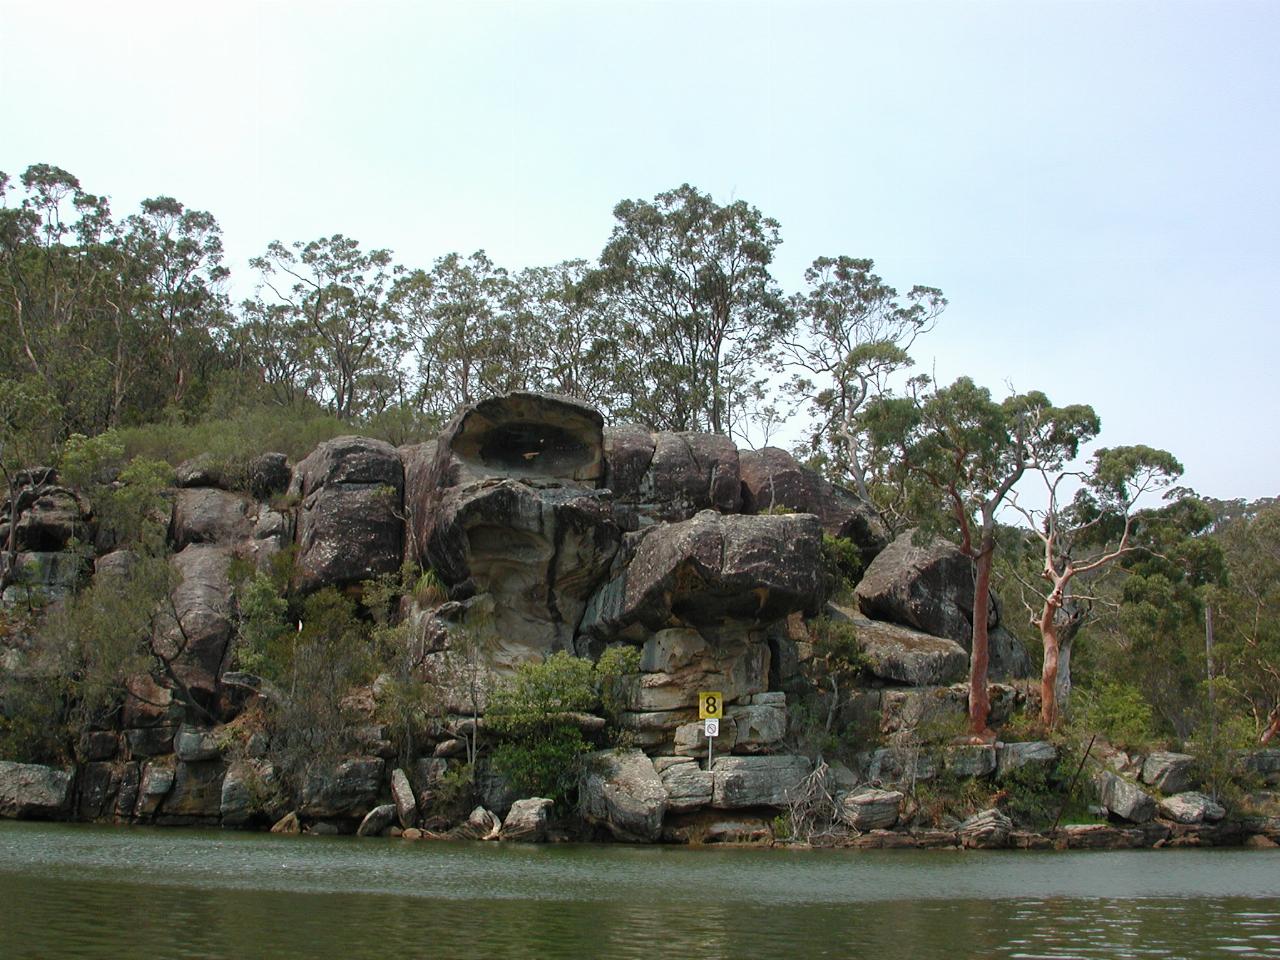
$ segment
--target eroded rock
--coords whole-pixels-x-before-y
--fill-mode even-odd
[[[641,751],[633,749],[616,749],[594,752],[587,758],[579,789],[580,813],[589,822],[604,826],[618,839],[636,842],[654,842],[661,838],[662,821],[668,803],[668,793],[651,760]]]
[[[63,815],[68,811],[71,799],[72,773],[48,766],[0,761],[0,816],[19,819],[36,818],[46,819]]]

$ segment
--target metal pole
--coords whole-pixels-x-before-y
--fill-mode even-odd
[[[1051,829],[1051,835],[1056,835],[1061,818],[1078,782],[1080,775],[1087,760],[1098,734],[1094,734],[1091,738],[1071,783],[1066,796],[1058,812],[1057,816]]]
[[[1206,604],[1205,617],[1206,672],[1208,691],[1208,701],[1210,720],[1209,754],[1216,761],[1215,753],[1216,749],[1216,708],[1213,683],[1214,675],[1212,653],[1214,634],[1213,616],[1211,605]],[[1216,803],[1218,797],[1218,779],[1215,774],[1212,785],[1212,796]]]

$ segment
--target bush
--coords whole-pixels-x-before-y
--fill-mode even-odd
[[[856,544],[848,538],[834,537],[823,533],[821,549],[823,564],[828,580],[828,593],[833,596],[837,596],[853,587],[861,577],[864,569],[860,550]]]
[[[1075,695],[1073,725],[1090,733],[1098,733],[1114,745],[1131,750],[1140,750],[1146,747],[1154,737],[1154,714],[1151,706],[1136,686],[1117,680],[1099,679],[1090,688],[1078,690]]]
[[[616,726],[628,704],[632,683],[640,671],[641,652],[639,648],[628,645],[615,645],[606,649],[597,663],[595,668],[601,705],[606,717]]]
[[[485,718],[491,728],[504,741],[493,752],[494,767],[509,779],[518,794],[545,796],[563,805],[569,798],[578,778],[581,757],[591,748],[571,714],[591,711],[599,704],[595,672],[591,662],[559,651],[541,663],[520,665],[514,677],[499,686],[491,698]]]

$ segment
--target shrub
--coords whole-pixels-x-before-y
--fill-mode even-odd
[[[1077,691],[1074,707],[1074,724],[1087,731],[1098,733],[1114,744],[1126,749],[1143,749],[1154,737],[1154,714],[1150,705],[1136,686],[1117,680],[1099,679],[1091,687]]]
[[[828,593],[834,596],[838,595],[852,588],[861,577],[864,568],[860,551],[857,545],[848,538],[834,537],[824,533],[821,547],[823,566],[828,578]]]

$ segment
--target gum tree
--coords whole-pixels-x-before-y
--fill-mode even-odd
[[[949,537],[974,564],[974,588],[969,687],[969,734],[976,739],[989,741],[988,646],[988,618],[984,616],[990,591],[997,530],[997,512],[1028,469],[1059,469],[1078,455],[1080,444],[1098,433],[1099,421],[1090,406],[1054,407],[1042,392],[1019,393],[999,402],[968,378],[960,378],[949,386],[928,391],[917,396],[874,400],[867,408],[867,421],[874,441],[887,448],[896,447],[898,455],[893,469],[924,535],[939,533]]]

